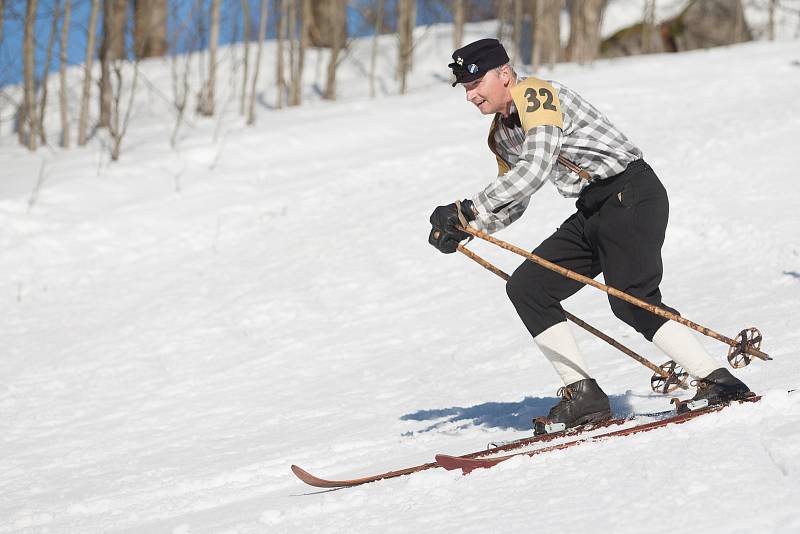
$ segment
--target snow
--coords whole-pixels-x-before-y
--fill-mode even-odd
[[[664,252],[664,300],[690,318],[731,337],[747,326],[759,326],[774,362],[756,362],[736,373],[765,399],[671,428],[513,461],[465,476],[439,469],[350,489],[322,492],[300,483],[288,469],[293,462],[324,478],[350,478],[427,462],[437,453],[460,454],[528,434],[529,421],[556,401],[557,376],[533,346],[497,278],[459,255],[443,256],[426,244],[431,208],[478,192],[496,171],[483,140],[488,124],[445,79],[451,38],[445,25],[427,30],[416,57],[410,95],[395,96],[391,61],[382,62],[379,98],[370,99],[362,68],[368,64],[370,41],[360,41],[343,66],[339,103],[322,102],[314,95],[315,53],[310,54],[306,106],[272,112],[260,107],[258,125],[247,129],[236,115],[235,83],[219,82],[227,113],[221,122],[191,117],[172,151],[170,111],[153,87],[169,92],[169,63],[153,60],[142,67],[146,79],[120,162],[110,163],[100,135],[82,150],[42,149],[32,155],[16,145],[5,124],[0,152],[0,273],[3,319],[0,329],[0,533],[67,532],[494,532],[577,529],[628,533],[686,530],[800,532],[800,398],[785,391],[798,385],[800,332],[800,191],[794,162],[800,125],[800,51],[796,41],[760,42],[689,53],[600,61],[589,67],[559,65],[538,75],[559,80],[589,98],[642,148],[671,194],[671,220]],[[667,408],[667,398],[649,392],[649,371],[602,342],[576,330],[580,345],[618,415]],[[537,194],[524,218],[497,236],[532,249],[572,212],[573,205],[547,186]],[[565,303],[567,309],[658,363],[666,358],[611,314],[604,294],[588,287]],[[482,242],[469,246],[508,272],[520,259]],[[726,346],[704,337],[702,342],[723,364]],[[223,53],[222,72],[230,72],[235,47]],[[387,35],[381,54],[391,59],[393,42]],[[269,49],[261,72],[274,72]],[[57,135],[56,116],[47,131]],[[481,34],[476,24],[466,38]]]

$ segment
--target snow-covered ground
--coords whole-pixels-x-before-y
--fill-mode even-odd
[[[483,141],[488,124],[446,80],[451,38],[442,28],[433,28],[419,47],[409,96],[391,96],[391,65],[385,61],[378,99],[366,99],[369,40],[357,45],[342,71],[339,103],[319,102],[277,112],[261,109],[256,128],[244,128],[229,101],[224,121],[191,119],[174,151],[168,145],[172,125],[156,87],[169,88],[169,64],[151,61],[143,71],[153,85],[142,92],[121,161],[110,165],[99,136],[86,149],[25,151],[5,131],[0,150],[0,303],[0,532],[246,533],[251,532],[502,532],[570,530],[628,532],[800,532],[800,398],[784,393],[800,381],[800,177],[796,164],[800,131],[800,48],[797,41],[747,44],[728,48],[599,62],[589,68],[563,64],[539,75],[559,80],[589,98],[641,147],[669,190],[672,211],[664,252],[664,299],[689,318],[732,337],[746,326],[759,326],[774,362],[757,362],[736,373],[765,399],[673,428],[515,461],[469,475],[435,470],[347,490],[321,492],[300,483],[288,469],[293,462],[327,478],[349,478],[430,461],[437,452],[458,454],[528,434],[529,421],[556,401],[557,377],[529,340],[498,279],[459,255],[443,256],[427,244],[431,208],[478,192],[496,170]],[[649,371],[602,342],[576,332],[588,361],[619,415],[665,408],[668,400],[649,391]],[[524,218],[498,236],[532,249],[574,209],[548,185],[535,198]],[[611,314],[604,294],[586,287],[564,307],[658,363],[665,357]],[[510,272],[519,258],[476,242],[469,246]],[[724,362],[725,346],[703,337],[703,344]],[[391,57],[393,42],[387,36],[382,54]]]

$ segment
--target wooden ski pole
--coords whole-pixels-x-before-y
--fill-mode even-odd
[[[640,355],[631,349],[623,345],[604,333],[568,312],[565,311],[566,318],[571,321],[645,366],[671,383],[674,383],[684,389],[689,389],[685,381],[675,380],[675,374],[667,372],[646,358]],[[472,251],[460,244],[457,250],[488,270],[494,273],[507,282],[510,276],[506,273]]]
[[[599,289],[612,296],[646,310],[654,314],[679,323],[703,334],[726,344],[740,353],[744,353],[765,360],[773,360],[770,356],[752,345],[743,335],[745,330],[739,335],[743,338],[741,342],[736,341],[712,330],[668,311],[655,306],[619,290],[601,283],[551,262],[521,248],[468,226],[459,228],[468,234],[494,244],[530,260],[548,269],[558,273],[568,278]],[[730,352],[729,362],[732,358]]]

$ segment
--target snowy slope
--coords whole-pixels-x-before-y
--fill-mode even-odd
[[[497,279],[459,255],[443,256],[426,244],[431,208],[477,192],[496,171],[483,142],[488,122],[440,77],[449,57],[449,34],[434,27],[420,48],[410,95],[367,99],[358,59],[368,57],[368,42],[354,52],[342,77],[342,101],[262,114],[256,129],[237,126],[233,103],[213,143],[217,123],[193,118],[175,152],[167,146],[171,127],[156,96],[145,92],[120,163],[109,165],[98,141],[81,150],[26,153],[5,136],[0,152],[3,175],[0,203],[0,297],[4,316],[0,328],[0,532],[494,532],[579,529],[589,531],[800,531],[800,400],[784,391],[800,383],[800,214],[795,157],[800,129],[800,49],[795,42],[761,43],[676,55],[633,58],[580,67],[565,64],[539,74],[557,79],[588,97],[642,148],[670,192],[672,214],[664,251],[664,299],[688,317],[732,337],[745,326],[759,326],[774,362],[757,362],[737,374],[766,399],[685,425],[504,464],[466,477],[438,470],[343,491],[317,493],[294,478],[288,467],[293,462],[325,477],[344,478],[431,461],[435,452],[456,454],[526,434],[529,420],[556,402],[557,376],[532,345]],[[618,414],[663,408],[667,400],[648,391],[650,371],[581,331],[577,339]],[[525,217],[498,237],[532,248],[570,214],[573,206],[547,186],[535,198]],[[655,361],[665,358],[611,314],[604,295],[587,287],[564,307]],[[477,242],[471,247],[510,272],[518,259]],[[154,83],[169,84],[169,66],[156,62],[144,66]],[[723,361],[725,347],[705,337],[702,342]],[[43,185],[31,202],[44,157]],[[392,84],[388,65],[382,81]]]

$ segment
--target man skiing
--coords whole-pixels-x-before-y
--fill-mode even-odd
[[[548,180],[566,198],[577,198],[575,213],[533,251],[536,255],[592,279],[602,272],[607,284],[654,305],[678,313],[662,303],[659,287],[662,276],[661,252],[669,213],[667,193],[651,167],[643,159],[642,152],[589,102],[559,82],[517,77],[501,44],[495,39],[481,39],[456,50],[452,56],[453,86],[463,85],[467,99],[485,115],[494,114],[488,143],[498,162],[499,174],[485,189],[468,199],[434,209],[429,243],[444,253],[452,253],[468,235],[458,228],[463,223],[492,234],[520,218],[531,197]],[[560,302],[578,291],[583,285],[527,260],[516,269],[507,284],[507,294],[534,341],[562,379],[561,400],[549,411],[548,420],[571,427],[612,417],[608,397],[592,377],[569,328]],[[706,399],[712,405],[749,396],[749,388],[716,362],[705,350],[686,327],[610,296],[612,312],[658,347],[698,380],[695,400]]]

